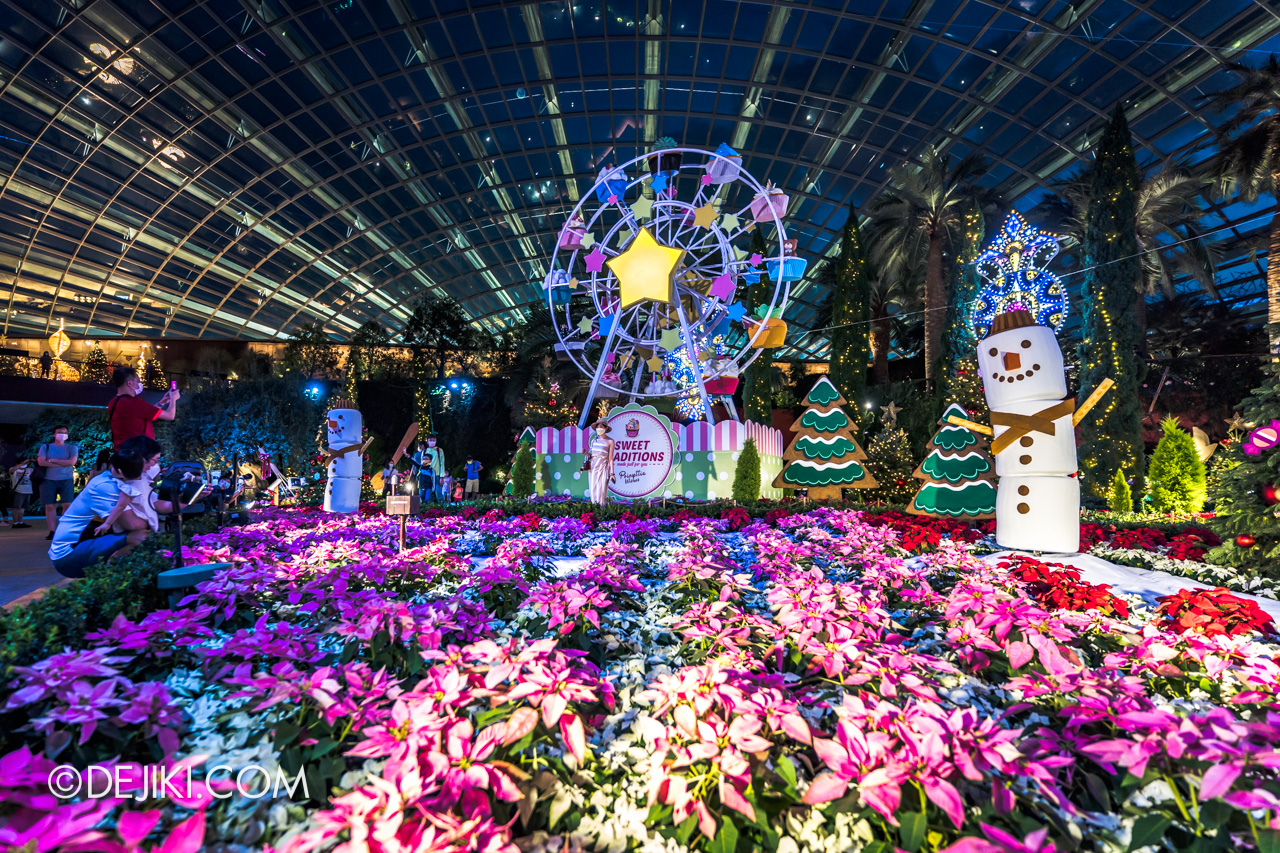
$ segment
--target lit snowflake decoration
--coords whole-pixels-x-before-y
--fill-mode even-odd
[[[677,398],[675,405],[676,416],[681,420],[701,420],[705,418],[705,411],[694,374],[695,364],[691,361],[687,347],[682,346],[666,354],[663,359],[665,369],[669,371],[671,379],[684,393]],[[712,359],[724,358],[727,352],[724,335],[718,335],[709,339],[714,353]],[[695,369],[702,370],[704,365],[699,361]],[[713,403],[718,395],[711,395]]]
[[[994,317],[1016,304],[1032,313],[1037,323],[1059,330],[1065,322],[1068,305],[1061,281],[1053,274],[1047,271],[1047,267],[1060,251],[1059,238],[1032,226],[1012,211],[997,235],[975,261],[979,274],[987,283],[981,290],[973,307],[973,325],[978,339],[986,336]]]

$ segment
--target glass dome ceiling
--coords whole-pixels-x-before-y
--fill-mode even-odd
[[[599,162],[634,157],[661,135],[707,149],[726,141],[745,155],[745,167],[791,192],[789,217],[810,271],[786,317],[797,328],[813,327],[826,293],[812,281],[836,246],[850,203],[862,207],[884,186],[888,169],[930,143],[955,156],[977,151],[993,163],[985,181],[1015,207],[1029,209],[1049,183],[1088,160],[1103,117],[1123,102],[1142,158],[1148,163],[1203,159],[1220,116],[1205,112],[1200,96],[1233,82],[1226,61],[1259,61],[1280,48],[1280,13],[1252,0],[987,0],[753,2],[720,0],[501,2],[469,0],[0,0],[0,290],[4,336],[47,335],[63,320],[72,335],[275,339],[317,319],[339,340],[370,319],[400,329],[418,293],[456,298],[481,329],[507,329],[542,295],[539,285],[564,214],[591,185]],[[1208,210],[1203,225],[1226,250],[1219,290],[1242,310],[1255,311],[1263,292],[1259,240],[1269,221],[1267,206],[1230,203]],[[794,333],[790,355],[822,357],[824,337]]]

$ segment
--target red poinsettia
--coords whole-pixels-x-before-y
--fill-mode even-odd
[[[1209,590],[1183,590],[1175,594],[1159,598],[1157,613],[1166,618],[1166,628],[1177,631],[1192,631],[1210,636],[1225,635],[1232,636],[1254,632],[1274,633],[1275,627],[1272,618],[1253,601],[1233,594],[1223,587]]]
[[[1111,593],[1109,585],[1089,583],[1081,580],[1078,569],[1064,564],[1048,563],[1021,555],[1015,555],[1000,562],[998,566],[1009,570],[1011,576],[1027,585],[1028,591],[1037,603],[1047,608],[1080,611],[1096,610],[1103,614],[1123,619],[1129,617],[1129,604]]]
[[[750,524],[753,520],[749,512],[741,507],[731,507],[723,510],[720,515],[720,519],[728,522],[728,528],[733,531],[737,531]]]

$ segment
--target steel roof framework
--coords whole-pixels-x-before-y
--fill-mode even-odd
[[[977,150],[995,163],[987,181],[1015,206],[1026,207],[1047,184],[1085,161],[1101,120],[1117,100],[1125,105],[1140,153],[1151,162],[1203,156],[1216,117],[1202,112],[1199,95],[1230,82],[1226,60],[1263,56],[1280,43],[1280,15],[1244,0],[1184,0],[996,3],[973,0],[883,1],[873,15],[844,2],[507,3],[358,0],[323,4],[257,0],[110,0],[57,6],[33,1],[9,5],[0,32],[0,300],[7,298],[4,334],[47,334],[64,317],[74,334],[273,337],[317,318],[339,339],[370,318],[399,329],[417,292],[456,297],[486,331],[508,327],[540,294],[537,284],[565,207],[589,188],[600,161],[640,150],[670,130],[682,143],[711,146],[727,140],[744,154],[749,169],[787,187],[803,253],[815,258],[835,249],[849,202],[863,204],[884,186],[887,169],[931,143],[958,155]],[[1230,252],[1220,285],[1246,311],[1260,300],[1263,265],[1253,248],[1267,223],[1259,205],[1224,204],[1205,212]],[[810,326],[824,294],[805,283],[787,319]],[[823,335],[793,338],[796,355],[821,356]]]

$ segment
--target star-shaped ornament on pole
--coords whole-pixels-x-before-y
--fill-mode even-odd
[[[1233,414],[1232,418],[1226,420],[1229,431],[1234,431],[1243,432],[1248,428],[1241,414],[1237,412]]]
[[[732,277],[727,274],[722,274],[714,279],[708,294],[713,297],[717,297],[727,301],[732,298],[736,289],[736,286]]]
[[[714,207],[710,204],[706,204],[695,209],[694,226],[701,228],[708,228],[713,224],[718,213]]]
[[[654,201],[643,195],[629,207],[637,220],[651,218]]]
[[[607,256],[596,247],[592,252],[585,256],[586,269],[590,272],[601,272]]]
[[[621,309],[644,300],[670,303],[673,286],[673,275],[685,254],[685,250],[665,246],[657,242],[646,228],[641,228],[630,246],[621,254],[607,261],[607,265],[619,281]]]
[[[898,413],[902,411],[902,407],[898,407],[892,400],[888,405],[880,407],[883,414],[882,421],[886,424],[896,424]]]
[[[679,330],[675,328],[668,328],[662,334],[659,339],[659,346],[669,352],[673,352],[679,348],[682,344]]]

